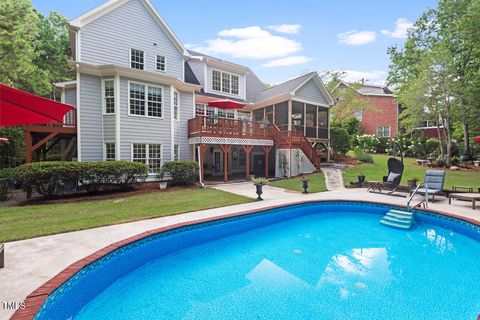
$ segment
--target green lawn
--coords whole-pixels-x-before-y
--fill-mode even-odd
[[[391,156],[382,154],[372,154],[375,163],[363,164],[358,166],[346,168],[343,173],[344,182],[347,184],[351,181],[358,181],[357,177],[361,172],[366,176],[366,180],[382,181],[383,176],[387,175],[387,159]],[[449,189],[453,186],[467,186],[480,187],[480,172],[447,171],[445,185],[445,189]],[[404,158],[404,164],[405,166],[401,184],[406,185],[408,179],[419,178],[421,183],[423,182],[425,170],[430,169],[428,168],[415,165],[416,158]]]
[[[318,173],[310,174],[305,176],[309,181],[309,187],[308,191],[312,193],[321,192],[326,191],[325,180],[324,174],[320,172]],[[297,191],[303,191],[301,177],[295,177],[293,178],[280,180],[271,182],[270,185],[276,187]]]
[[[191,188],[174,190],[167,192],[156,192],[111,199],[96,200],[76,202],[0,208],[0,242],[10,241],[90,228],[134,221],[177,214],[186,212],[250,202],[254,200],[240,196],[212,189]]]

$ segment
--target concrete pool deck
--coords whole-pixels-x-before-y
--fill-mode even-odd
[[[0,302],[22,302],[26,296],[71,264],[107,246],[146,231],[180,223],[221,216],[246,211],[310,200],[329,200],[374,201],[404,206],[407,199],[377,194],[367,193],[365,189],[346,189],[306,195],[292,191],[266,186],[263,196],[265,201],[243,204],[176,215],[134,222],[48,236],[6,243],[5,248],[5,268],[0,270]],[[474,221],[480,225],[480,209],[472,210],[470,202],[457,201],[454,205],[448,205],[448,200],[442,197],[434,203],[430,203],[429,209],[454,214]],[[250,182],[237,184],[219,185],[218,189],[255,198],[254,189]],[[8,319],[16,310],[6,310],[0,303],[0,319]],[[417,203],[421,197],[417,197],[413,203]]]

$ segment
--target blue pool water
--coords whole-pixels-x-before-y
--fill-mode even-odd
[[[36,319],[205,319],[446,319],[476,319],[480,312],[480,243],[471,237],[478,237],[478,230],[431,216],[417,216],[418,223],[410,232],[389,228],[379,224],[380,215],[388,211],[388,207],[338,203],[298,206],[249,217],[185,228],[147,239],[121,249],[85,269],[50,296]]]

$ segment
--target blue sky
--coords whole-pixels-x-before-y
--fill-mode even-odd
[[[234,62],[251,67],[265,83],[280,83],[306,71],[343,70],[348,71],[348,81],[355,81],[364,78],[373,83],[381,83],[385,78],[388,70],[389,60],[386,50],[391,45],[404,43],[405,29],[420,16],[425,9],[435,7],[437,2],[430,0],[400,0],[394,1],[376,0],[358,1],[278,0],[274,1],[244,0],[240,2],[228,1],[172,1],[150,0],[183,43],[189,47]],[[104,2],[103,0],[33,0],[34,7],[45,13],[55,10],[61,12],[68,18],[73,18]]]

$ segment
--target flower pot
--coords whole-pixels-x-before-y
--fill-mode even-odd
[[[304,190],[303,193],[306,194],[309,192],[307,190],[309,186],[308,183],[309,180],[305,179],[303,180],[302,181],[302,186]]]
[[[263,184],[257,184],[255,185],[256,187],[256,193],[258,196],[256,200],[259,201],[264,200],[261,197],[262,192],[263,194]]]
[[[160,182],[159,185],[161,190],[163,190],[167,189],[167,186],[168,182]]]
[[[357,175],[358,181],[360,184],[364,182],[365,180],[365,176],[363,175],[359,175],[358,177]]]
[[[413,180],[414,179],[410,180],[407,180],[407,186],[410,188],[415,188],[417,185],[417,180]]]
[[[474,165],[474,166],[479,167],[480,165],[480,161],[473,161]]]
[[[459,159],[461,162],[465,162],[470,161],[472,157],[470,156],[472,155],[466,154],[462,154],[459,158]]]

